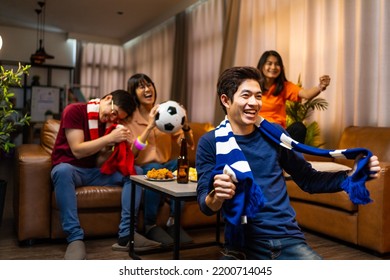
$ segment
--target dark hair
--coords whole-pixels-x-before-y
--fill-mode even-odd
[[[157,92],[154,83],[150,77],[149,77],[145,74],[141,73],[137,73],[132,76],[128,79],[127,85],[127,91],[132,95],[136,102],[137,106],[141,105],[140,104],[139,100],[136,93],[136,89],[141,85],[152,84],[155,94],[155,98],[154,102],[156,101],[157,97]]]
[[[217,85],[217,91],[220,102],[223,109],[225,113],[227,112],[225,107],[222,103],[220,96],[224,93],[232,102],[234,95],[237,91],[240,85],[246,80],[256,80],[260,85],[260,78],[261,80],[260,72],[256,68],[247,66],[249,67],[235,67],[229,68],[223,71],[218,80]]]
[[[112,97],[113,103],[119,107],[119,108],[127,113],[128,117],[132,116],[137,107],[137,105],[133,97],[127,91],[123,90],[116,90],[106,95],[102,98],[103,100],[106,96],[111,95]]]
[[[273,93],[274,96],[277,96],[283,91],[284,87],[284,82],[287,81],[286,74],[285,76],[284,66],[282,58],[278,52],[274,50],[268,50],[263,53],[259,60],[257,66],[257,68],[260,72],[261,78],[261,86],[264,91],[265,89],[265,79],[264,75],[262,71],[263,67],[267,61],[268,57],[272,56],[276,57],[281,68],[281,70],[280,74],[275,80],[276,88],[274,92]]]

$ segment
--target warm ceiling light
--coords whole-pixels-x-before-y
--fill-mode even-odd
[[[33,65],[34,64],[42,64],[44,63],[46,59],[52,59],[55,57],[54,56],[47,54],[44,47],[45,31],[45,15],[46,5],[45,1],[38,1],[39,8],[35,9],[35,11],[37,15],[37,49],[35,53],[31,55],[30,59]]]

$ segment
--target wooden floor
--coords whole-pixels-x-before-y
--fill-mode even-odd
[[[19,246],[14,229],[12,207],[13,181],[12,176],[12,165],[9,159],[0,158],[0,179],[6,179],[8,182],[5,207],[2,222],[0,229],[0,260],[59,260],[63,258],[66,247],[66,243],[62,240],[56,241],[42,241],[31,246]],[[305,232],[308,243],[326,260],[373,260],[390,259],[390,256],[378,256],[370,252],[342,242],[309,232]],[[127,252],[119,252],[111,250],[111,245],[116,242],[116,237],[106,237],[86,240],[87,258],[91,260],[113,260],[130,259]],[[221,255],[219,246],[204,247],[182,250],[180,254],[181,259],[189,260],[200,259],[198,260],[219,259]],[[203,242],[215,240],[213,227],[201,230],[190,230],[189,234],[194,238],[195,242]],[[143,259],[155,260],[172,258],[172,251],[167,251],[158,253],[143,255],[140,257]]]

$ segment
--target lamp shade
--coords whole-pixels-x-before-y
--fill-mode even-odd
[[[2,37],[0,34],[0,50],[1,50],[3,42]]]
[[[35,11],[37,15],[37,49],[35,53],[31,54],[30,59],[32,64],[42,64],[44,63],[46,59],[54,59],[54,56],[47,53],[46,52],[44,47],[45,29],[45,19],[46,1],[38,1],[39,8],[35,9]]]
[[[54,56],[51,55],[46,53],[45,49],[42,45],[42,40],[40,40],[39,43],[39,49],[37,49],[35,53],[31,55],[30,59],[32,64],[42,64],[44,63],[46,59],[54,59]]]

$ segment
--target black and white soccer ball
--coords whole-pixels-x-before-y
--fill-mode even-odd
[[[184,123],[185,119],[185,112],[183,108],[175,101],[170,100],[160,104],[158,111],[156,115],[156,124],[157,128],[163,132],[168,133],[174,133],[181,129]]]

